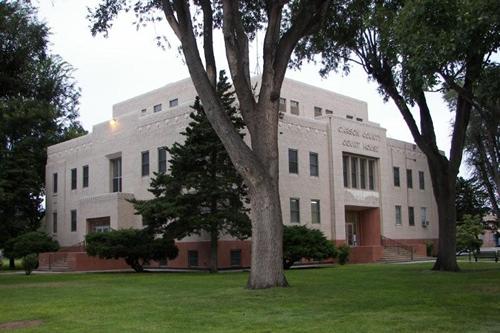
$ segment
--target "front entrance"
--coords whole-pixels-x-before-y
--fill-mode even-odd
[[[359,214],[358,212],[346,211],[346,236],[347,244],[350,246],[357,246],[359,241]]]
[[[93,218],[87,219],[87,233],[100,232],[107,232],[111,230],[110,225],[110,218],[109,216],[107,217]]]

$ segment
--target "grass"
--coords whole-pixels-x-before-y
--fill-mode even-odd
[[[8,271],[9,269],[9,259],[5,258],[1,259],[0,259],[2,262],[0,266],[0,273],[3,271]],[[22,260],[20,259],[16,259],[15,262],[16,270],[21,270],[22,268]]]
[[[351,265],[319,269],[293,270],[286,273],[292,288],[250,291],[243,288],[247,278],[247,273],[228,273],[211,275],[204,273],[126,273],[70,274],[0,275],[0,324],[20,320],[43,320],[42,326],[15,330],[18,332],[262,332],[500,332],[500,264],[488,263],[461,263],[461,273],[430,272],[431,263],[407,265]]]

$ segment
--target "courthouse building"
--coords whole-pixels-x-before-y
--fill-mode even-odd
[[[425,155],[413,144],[389,138],[384,128],[369,120],[366,102],[285,78],[282,89],[280,105],[281,119],[279,125],[280,182],[281,205],[284,225],[302,225],[321,230],[327,238],[338,244],[346,243],[352,247],[351,262],[372,262],[380,260],[389,248],[409,249],[416,255],[425,255],[425,243],[437,241],[438,231],[437,211]],[[165,148],[184,139],[180,134],[190,122],[189,116],[196,92],[189,78],[113,105],[112,120],[94,126],[90,134],[49,147],[46,171],[46,231],[55,237],[63,248],[60,252],[41,257],[43,267],[56,267],[58,260],[71,269],[86,269],[121,266],[116,261],[114,266],[86,256],[82,248],[85,235],[90,232],[102,232],[112,229],[143,227],[141,216],[137,215],[128,199],[147,199],[152,197],[148,190],[153,172],[168,172],[170,157]],[[179,255],[177,259],[159,264],[168,267],[207,267],[209,263],[209,238],[205,235],[187,237],[178,241]],[[250,241],[240,241],[226,237],[219,242],[219,263],[222,268],[249,266],[250,261]]]

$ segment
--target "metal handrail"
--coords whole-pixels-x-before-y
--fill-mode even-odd
[[[405,249],[405,250],[409,251],[411,256],[411,260],[413,261],[414,257],[414,247],[409,245],[404,244],[396,240],[388,238],[384,236],[381,236],[381,242],[384,247],[394,247],[398,248],[398,255],[399,253],[399,248]]]

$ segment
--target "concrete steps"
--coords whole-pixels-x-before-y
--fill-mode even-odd
[[[75,259],[71,256],[67,255],[61,255],[59,254],[56,258],[52,257],[50,261],[50,263],[46,262],[41,264],[38,268],[38,270],[42,271],[65,272],[71,271],[72,264],[73,264]]]
[[[385,263],[393,263],[413,261],[423,261],[432,260],[435,258],[423,256],[419,256],[414,254],[412,259],[410,251],[401,247],[393,246],[385,246],[384,249],[384,253],[382,257],[378,262]]]

